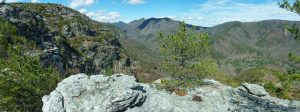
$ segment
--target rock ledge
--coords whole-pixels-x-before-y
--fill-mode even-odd
[[[157,90],[150,84],[137,83],[135,77],[121,74],[116,74],[112,76],[96,75],[90,77],[84,74],[78,74],[65,79],[59,83],[57,88],[49,95],[43,97],[43,111],[46,112],[118,112],[122,111],[133,112],[217,112],[234,111],[253,112],[251,111],[262,112],[280,111],[289,112],[300,112],[300,102],[298,101],[284,100],[272,97],[261,86],[253,84],[248,84],[246,83],[236,89],[222,84],[214,80],[205,80],[204,85],[188,92],[188,95],[182,97],[162,91]],[[200,97],[202,101],[193,101],[194,96]]]

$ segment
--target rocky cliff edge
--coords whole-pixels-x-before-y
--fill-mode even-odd
[[[135,77],[122,74],[117,74],[110,76],[99,75],[89,76],[82,74],[78,74],[65,79],[59,83],[57,88],[49,95],[43,97],[42,99],[44,104],[43,109],[44,112],[118,112],[122,111],[133,112],[217,112],[234,111],[253,112],[251,111],[260,112],[276,111],[293,112],[300,112],[300,101],[285,100],[272,97],[266,92],[264,88],[258,85],[243,83],[240,87],[236,88],[224,85],[214,80],[205,80],[203,86],[190,90],[186,96],[179,96],[155,89],[155,84],[149,84],[137,83]],[[159,81],[155,82],[159,84]]]

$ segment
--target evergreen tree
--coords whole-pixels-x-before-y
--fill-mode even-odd
[[[193,65],[202,60],[206,57],[209,51],[209,45],[208,34],[201,33],[197,33],[196,31],[187,30],[185,22],[181,22],[179,25],[179,28],[178,32],[172,35],[165,36],[161,33],[159,33],[158,38],[161,51],[167,62],[169,62],[166,66],[169,74],[171,75],[171,78],[175,80],[180,82],[181,83],[177,83],[177,87],[188,83],[192,84],[196,81],[201,81],[202,77],[192,72]]]
[[[294,3],[290,3],[289,0],[281,0],[283,1],[279,3],[279,6],[282,8],[287,9],[287,10],[295,13],[299,15],[300,15],[300,0],[295,0],[295,1]],[[293,27],[288,28],[288,31],[292,33],[295,37],[297,40],[299,36],[300,36],[299,27],[300,26],[295,25],[291,26]]]
[[[288,0],[282,0],[279,4],[280,7],[292,12],[296,13],[296,14],[300,15],[300,0],[295,0],[293,3]],[[290,68],[289,73],[292,74],[296,72],[294,65],[300,62],[300,56],[299,56],[295,54],[289,54],[288,56],[289,60],[292,64],[292,68]],[[294,24],[293,26],[287,28],[288,31],[292,34],[293,34],[295,39],[298,40],[299,40],[300,34],[300,30],[298,25]]]
[[[27,46],[31,49],[37,49],[34,42],[28,40],[24,37],[17,35],[17,28],[12,24],[4,19],[0,19],[0,66],[0,111],[19,112],[19,111],[30,112],[42,111],[42,103],[41,98],[55,88],[57,83],[60,79],[59,75],[54,69],[50,68],[46,68],[41,64],[39,56],[30,56],[24,55],[24,51],[28,50]]]

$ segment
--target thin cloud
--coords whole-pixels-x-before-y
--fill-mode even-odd
[[[78,11],[82,13],[85,13],[89,10],[85,9],[79,9]]]
[[[39,3],[41,1],[39,0],[31,0],[31,3]]]
[[[144,0],[124,0],[127,1],[128,4],[134,5],[146,3],[145,2]]]
[[[98,0],[69,0],[70,3],[69,6],[76,9],[77,8],[83,8],[94,4],[97,3]]]
[[[206,3],[198,5],[198,8],[191,9],[191,10],[180,15],[177,19],[180,20],[184,20],[192,24],[194,24],[204,26],[213,26],[219,24],[220,24],[231,21],[240,21],[244,22],[257,21],[273,19],[290,20],[300,20],[300,16],[294,13],[285,10],[280,8],[279,7],[276,2],[271,2],[256,4],[252,3],[248,3],[238,2],[231,0],[210,0],[206,2]]]
[[[122,15],[118,12],[107,12],[104,10],[96,10],[98,11],[93,12],[95,11],[87,12],[87,10],[85,14],[94,20],[101,22],[114,22],[119,21],[119,20],[121,16]]]

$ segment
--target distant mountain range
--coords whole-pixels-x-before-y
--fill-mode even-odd
[[[283,68],[283,69],[287,67],[287,55],[290,53],[299,53],[300,45],[294,39],[290,33],[285,28],[294,24],[300,25],[300,22],[295,21],[273,20],[265,20],[267,21],[251,22],[230,22],[218,25],[211,27],[204,27],[187,24],[188,28],[195,27],[197,32],[209,33],[212,46],[211,58],[212,57],[217,60],[222,69],[224,66],[224,71],[231,74],[238,74],[243,70],[255,67],[264,66],[270,66],[270,65]],[[114,23],[114,25],[118,27],[126,33],[126,39],[120,39],[124,46],[132,51],[132,55],[139,55],[144,53],[133,53],[136,51],[148,53],[151,52],[151,55],[147,55],[153,57],[152,61],[159,60],[159,51],[157,48],[157,43],[156,36],[158,32],[162,32],[165,34],[169,34],[174,33],[178,30],[179,21],[173,20],[169,18],[151,18],[147,19],[141,18],[143,19],[136,20],[129,23],[128,24],[123,22]],[[136,50],[142,48],[144,50]],[[142,56],[135,56],[140,57],[147,58]],[[127,45],[130,43],[132,45]]]
[[[176,21],[169,18],[151,18],[147,19],[141,18],[143,19],[136,20],[131,22],[127,24],[123,22],[114,23],[114,25],[118,27],[125,32],[128,38],[146,44],[155,42],[155,37],[157,36],[158,32],[161,32],[165,34],[174,33],[176,32],[179,24],[179,21]],[[200,31],[206,28],[206,27],[197,26],[193,25],[187,24],[187,27],[190,28],[194,27],[197,31]]]

